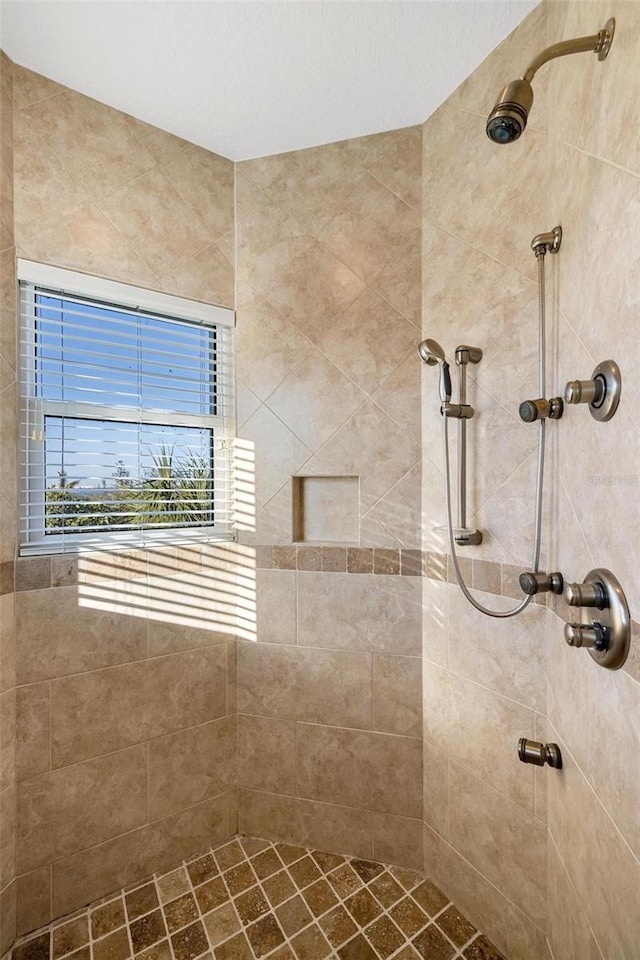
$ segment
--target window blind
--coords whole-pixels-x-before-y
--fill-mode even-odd
[[[89,278],[31,264],[20,270],[21,386],[21,506],[20,537],[23,553],[45,553],[101,546],[147,545],[175,538],[231,537],[233,524],[233,389],[231,312],[186,301],[187,320],[171,311],[185,307],[185,302],[165,295]],[[155,309],[146,307],[147,294]]]

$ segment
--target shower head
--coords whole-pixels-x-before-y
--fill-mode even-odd
[[[450,402],[452,390],[449,364],[446,360],[444,351],[437,341],[430,339],[426,339],[419,344],[418,348],[418,352],[421,358],[426,364],[431,365],[439,364],[440,368],[439,391],[442,404]]]
[[[570,54],[590,51],[596,53],[598,60],[604,60],[608,55],[613,39],[615,27],[615,21],[612,17],[597,34],[564,41],[554,44],[544,50],[532,61],[522,77],[509,83],[501,92],[487,120],[486,129],[487,135],[493,142],[501,144],[513,142],[519,138],[524,131],[533,102],[533,91],[531,83],[539,68],[552,59]]]
[[[532,86],[527,80],[519,79],[508,84],[500,94],[487,121],[486,132],[490,139],[497,143],[508,143],[517,140],[525,129],[534,98]]]
[[[423,361],[429,365],[434,365],[439,362],[444,363],[446,359],[444,351],[437,341],[431,339],[427,339],[419,344],[418,349],[419,354]]]

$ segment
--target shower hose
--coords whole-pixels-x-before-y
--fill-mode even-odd
[[[456,552],[452,520],[448,418],[443,414],[443,433],[445,476],[445,494],[449,544],[457,582],[466,599],[479,611],[485,615],[496,618],[507,618],[517,615],[527,607],[532,600],[532,596],[528,595],[513,608],[501,611],[492,610],[475,599],[465,583],[460,569]],[[540,556],[545,442],[545,418],[540,418],[539,423],[537,461],[533,559],[531,568],[534,573],[538,573]],[[539,322],[538,326],[539,354],[539,397],[546,397],[545,336],[546,316],[545,301],[545,249],[536,250],[538,269],[538,304]]]

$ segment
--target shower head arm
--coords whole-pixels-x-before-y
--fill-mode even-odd
[[[530,83],[541,66],[553,59],[572,54],[586,52],[593,52],[597,54],[599,60],[604,60],[608,53],[613,39],[614,21],[609,20],[597,34],[572,39],[556,43],[548,47],[537,56],[529,65],[522,77],[526,82]]]

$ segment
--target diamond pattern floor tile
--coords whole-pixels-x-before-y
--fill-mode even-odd
[[[157,874],[69,917],[60,919],[18,941],[11,952],[13,960],[280,960],[506,960],[500,952],[466,919],[436,886],[414,871],[378,863],[251,837],[236,837],[164,874]]]

